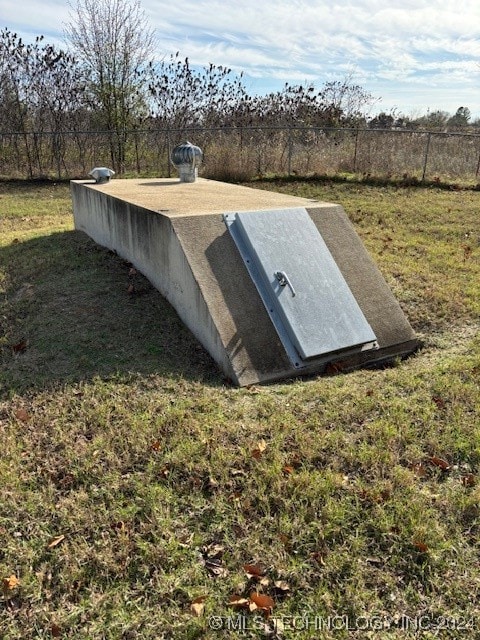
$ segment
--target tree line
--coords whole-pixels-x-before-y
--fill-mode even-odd
[[[40,34],[33,43],[26,43],[15,33],[6,28],[0,32],[0,132],[24,135],[26,155],[35,153],[28,134],[49,132],[57,154],[65,136],[88,131],[108,131],[110,161],[119,173],[124,167],[128,133],[135,130],[168,128],[178,130],[192,128],[276,126],[396,128],[400,127],[451,128],[466,127],[470,121],[469,110],[461,106],[453,118],[439,111],[415,122],[391,113],[382,113],[371,119],[367,114],[375,101],[372,95],[353,82],[351,77],[325,83],[319,90],[312,85],[285,84],[282,90],[262,96],[248,94],[242,76],[223,66],[209,65],[198,69],[177,53],[158,63],[154,62],[155,37],[138,0],[78,0],[71,20],[65,27],[67,46],[64,50],[46,42]]]

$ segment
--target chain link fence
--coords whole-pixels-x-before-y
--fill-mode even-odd
[[[236,127],[232,128],[153,129],[126,131],[122,135],[124,166],[115,168],[112,150],[118,142],[111,133],[94,131],[14,133],[0,133],[0,178],[47,178],[64,179],[85,177],[94,166],[110,166],[122,175],[169,176],[172,170],[169,160],[171,148],[187,139],[202,148],[205,157],[202,176],[223,180],[246,180],[255,176],[272,174],[289,175],[335,175],[346,173],[382,178],[399,178],[423,181],[445,181],[478,182],[480,167],[480,134],[393,130],[296,127]]]

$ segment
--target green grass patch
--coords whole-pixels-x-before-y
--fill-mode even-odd
[[[479,192],[340,183],[278,181],[255,185],[342,204],[425,344],[417,354],[391,367],[243,389],[231,388],[159,293],[127,263],[74,230],[67,184],[0,185],[1,454],[0,459],[0,635],[5,639],[58,637],[85,640],[264,637],[291,638],[480,638],[479,598],[480,466]],[[273,601],[271,615],[227,605],[234,594],[248,599],[256,591]],[[249,577],[243,566],[255,564],[262,575]],[[200,596],[202,612],[197,618],[190,605]]]

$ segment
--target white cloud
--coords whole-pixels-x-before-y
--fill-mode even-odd
[[[461,56],[471,56],[480,60],[480,35],[479,38],[462,38],[454,39],[440,38],[436,39],[430,38],[411,38],[410,43],[411,49],[418,53],[444,55],[448,53]]]
[[[49,2],[41,2],[37,0],[25,0],[21,2],[10,0],[2,0],[2,8],[1,17],[3,22],[2,26],[6,27],[24,37],[51,34],[55,34],[57,40],[62,38],[63,27],[62,23],[67,21],[70,10],[66,1],[62,0],[49,0]]]

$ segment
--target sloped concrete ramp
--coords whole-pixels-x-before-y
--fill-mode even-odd
[[[136,266],[172,304],[182,320],[208,351],[228,378],[242,386],[323,371],[330,363],[343,370],[408,354],[418,346],[415,335],[404,314],[378,269],[369,256],[341,206],[282,194],[202,179],[190,184],[171,179],[137,179],[133,180],[116,180],[100,185],[87,181],[71,181],[75,228],[83,231],[99,244],[113,250]],[[321,235],[377,339],[378,348],[351,354],[333,353],[296,368],[288,356],[264,304],[223,219],[226,212],[283,210],[300,207],[305,208]]]

